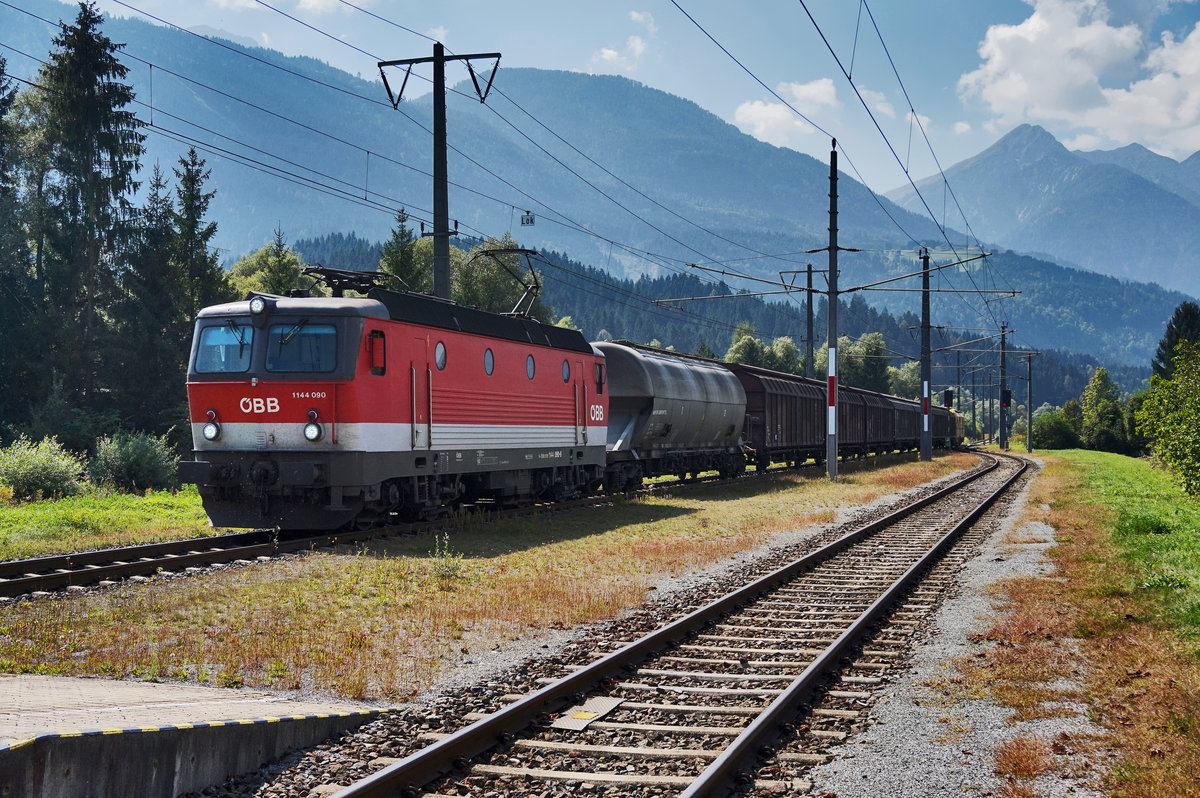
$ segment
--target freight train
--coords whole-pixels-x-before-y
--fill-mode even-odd
[[[180,464],[181,480],[196,484],[213,526],[325,529],[386,523],[389,519],[431,517],[465,503],[517,504],[634,489],[648,477],[716,471],[728,477],[775,462],[795,464],[825,458],[827,409],[824,383],[764,369],[691,357],[621,342],[589,343],[580,332],[537,322],[525,316],[489,313],[421,294],[385,289],[371,275],[310,269],[335,289],[333,297],[278,296],[253,292],[247,300],[204,308],[197,317],[186,382],[195,457]],[[916,402],[842,386],[837,407],[841,457],[918,448],[922,410]],[[962,425],[949,409],[932,409],[934,445],[947,448],[962,442]],[[342,297],[344,287],[357,288],[365,297]]]

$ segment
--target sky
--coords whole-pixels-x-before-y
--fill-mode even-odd
[[[1200,0],[818,0],[640,0],[589,2],[566,0],[146,0],[98,0],[104,13],[144,18],[143,11],[181,27],[211,29],[292,55],[309,55],[366,78],[378,75],[377,61],[429,56],[434,38],[457,54],[501,52],[498,86],[507,67],[529,67],[621,75],[690,100],[758,139],[828,160],[831,137],[840,143],[839,165],[877,191],[886,191],[937,172],[981,151],[1020,123],[1041,124],[1071,149],[1110,149],[1136,142],[1179,161],[1200,149]],[[452,63],[446,70],[451,83],[468,78],[464,67]]]

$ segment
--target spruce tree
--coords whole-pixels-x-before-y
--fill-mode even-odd
[[[179,159],[179,166],[173,169],[177,182],[175,204],[171,214],[175,234],[172,250],[180,272],[181,286],[177,300],[180,321],[186,333],[199,310],[210,305],[232,300],[235,295],[219,263],[216,251],[211,248],[211,242],[217,231],[217,223],[205,218],[215,190],[205,191],[204,186],[210,175],[203,158],[199,158],[194,148],[189,148],[188,153]]]
[[[0,385],[6,386],[0,393],[0,426],[13,423],[27,406],[36,388],[34,374],[37,370],[36,358],[30,357],[26,340],[38,304],[34,302],[28,252],[20,220],[18,186],[21,151],[20,133],[15,106],[17,94],[6,72],[6,61],[0,57]]]
[[[1154,375],[1165,378],[1170,378],[1173,372],[1177,346],[1181,341],[1193,344],[1200,342],[1200,306],[1190,301],[1185,301],[1176,308],[1172,317],[1169,321],[1163,337],[1160,341],[1151,365]]]
[[[120,258],[131,231],[132,208],[127,196],[138,188],[135,179],[143,149],[142,123],[126,107],[135,99],[131,87],[124,82],[128,69],[116,58],[123,45],[115,43],[100,32],[102,18],[92,3],[81,3],[74,24],[64,25],[37,80],[44,90],[56,217],[61,231],[46,262],[47,301],[63,337],[57,352],[68,391],[78,392],[86,399],[95,395],[101,330],[114,297]]]
[[[417,239],[407,225],[408,217],[405,209],[401,207],[396,216],[396,224],[388,241],[384,243],[379,264],[379,270],[398,276],[411,291],[426,293],[432,292],[432,264],[423,263],[419,260],[415,246]]]
[[[187,343],[180,330],[178,308],[181,271],[173,255],[175,235],[170,188],[157,164],[151,178],[145,207],[141,210],[137,236],[129,248],[128,268],[121,273],[121,295],[112,308],[113,331],[104,359],[107,371],[106,382],[115,394],[123,425],[131,429],[160,434],[186,421],[185,396]]]

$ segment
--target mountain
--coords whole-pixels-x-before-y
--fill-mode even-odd
[[[479,103],[470,81],[457,85],[448,97],[450,210],[465,236],[514,234],[521,245],[560,253],[621,278],[693,273],[685,264],[715,261],[754,276],[778,279],[779,270],[824,265],[824,254],[803,254],[828,244],[828,165],[804,154],[760,142],[691,102],[625,78],[531,69],[500,69],[486,103]],[[348,74],[317,61],[123,18],[105,20],[104,34],[127,45],[122,56],[140,104],[135,110],[149,124],[143,181],[155,162],[168,171],[193,144],[210,167],[211,218],[218,223],[217,245],[226,263],[267,243],[277,227],[292,242],[340,234],[375,243],[387,238],[397,207],[404,206],[413,221],[430,219],[431,98],[415,74],[398,109],[392,109],[381,83]],[[1024,344],[1045,348],[1070,348],[1120,363],[1147,364],[1181,293],[1001,252],[986,272],[973,263],[970,276],[980,288],[1011,288],[1023,292],[1002,308]],[[993,172],[992,195],[977,196],[969,215],[980,237],[1019,252],[1053,251],[1047,240],[1027,233],[1026,181],[1015,175],[1005,183],[1015,157],[1106,180],[1192,205],[1117,164],[1091,164],[1030,127],[1006,136],[1007,157],[973,159]],[[839,242],[862,251],[842,256],[842,289],[913,272],[915,246],[946,244],[934,221],[881,198],[845,174],[839,174]],[[0,5],[0,41],[43,58],[56,27],[12,8]],[[981,302],[941,293],[933,299],[937,324],[978,327]],[[76,7],[48,0],[23,0],[23,8],[47,20],[73,19]],[[920,309],[914,293],[861,294],[898,315]],[[1107,216],[1095,235],[1128,242],[1148,237]],[[9,71],[33,78],[38,64],[9,54]],[[1161,227],[1189,225],[1183,209],[1163,215]],[[1078,210],[1059,210],[1063,229],[1079,224]],[[518,224],[526,210],[537,218],[533,227]],[[721,314],[719,303],[706,303],[705,314]],[[1156,271],[1119,273],[1143,279]],[[1130,218],[1146,214],[1131,203]],[[971,288],[964,274],[954,287]]]
[[[1168,288],[1200,296],[1200,205],[1194,168],[1157,156],[1141,147],[1128,147],[1108,153],[1078,153],[1069,151],[1048,132],[1036,126],[1022,124],[985,151],[946,170],[946,176],[978,237],[1025,253],[1043,253],[1060,262],[1120,278],[1156,282]],[[909,187],[890,192],[888,196],[906,208],[920,207],[915,192]],[[922,192],[940,185],[940,177],[917,182]]]
[[[1163,189],[1176,194],[1195,205],[1200,206],[1200,152],[1182,163],[1155,153],[1137,143],[1113,150],[1080,151],[1075,153],[1094,164],[1109,164],[1123,168],[1154,183]]]

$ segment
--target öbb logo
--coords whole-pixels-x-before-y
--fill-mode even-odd
[[[243,413],[253,413],[257,414],[278,412],[280,408],[278,399],[274,397],[260,398],[243,397],[240,401],[239,406]]]
[[[604,421],[604,407],[601,405],[590,405],[590,419],[593,421]]]

